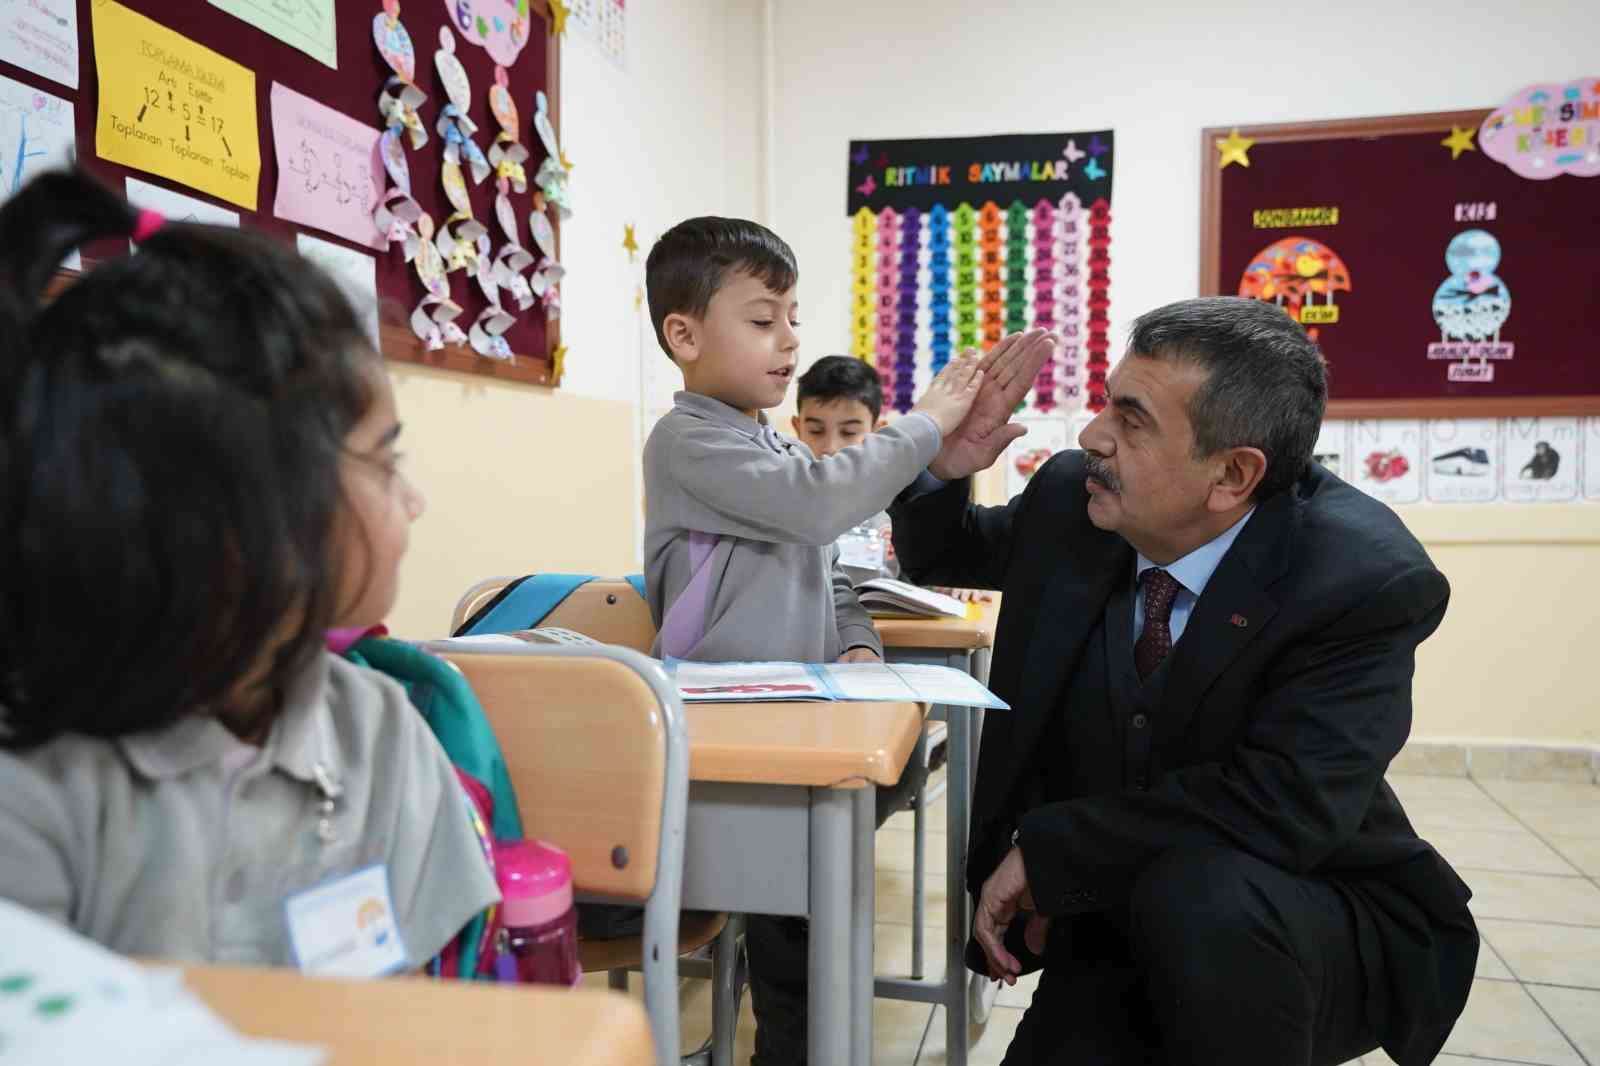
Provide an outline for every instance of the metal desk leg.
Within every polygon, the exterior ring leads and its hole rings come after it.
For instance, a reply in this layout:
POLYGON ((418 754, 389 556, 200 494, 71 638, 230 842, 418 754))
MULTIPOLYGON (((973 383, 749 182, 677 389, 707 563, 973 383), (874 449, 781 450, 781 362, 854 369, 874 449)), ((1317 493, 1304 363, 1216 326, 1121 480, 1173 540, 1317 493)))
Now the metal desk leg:
POLYGON ((851 898, 853 798, 848 790, 812 788, 809 819, 809 890, 811 922, 808 963, 808 1045, 810 1066, 840 1066, 851 1061, 852 1008, 851 898))
POLYGON ((969 1016, 964 951, 968 927, 968 904, 964 880, 969 815, 971 731, 972 711, 967 708, 950 706, 946 709, 948 730, 947 835, 947 888, 945 1002, 947 1066, 966 1066, 969 1016))
POLYGON ((870 786, 853 791, 853 868, 851 942, 851 1042, 852 1062, 857 1066, 871 1066, 873 1041, 876 789, 870 786))

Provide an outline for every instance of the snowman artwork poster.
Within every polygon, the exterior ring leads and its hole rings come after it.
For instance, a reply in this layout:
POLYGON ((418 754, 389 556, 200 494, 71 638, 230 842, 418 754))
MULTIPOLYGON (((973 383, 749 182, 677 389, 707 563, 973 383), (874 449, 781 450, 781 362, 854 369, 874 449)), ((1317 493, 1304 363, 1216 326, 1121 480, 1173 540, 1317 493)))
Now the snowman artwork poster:
POLYGON ((1428 345, 1427 358, 1448 361, 1447 379, 1452 382, 1493 382, 1495 361, 1513 359, 1515 346, 1501 337, 1512 308, 1510 286, 1498 275, 1503 251, 1497 238, 1486 230, 1474 228, 1457 233, 1446 246, 1445 263, 1450 275, 1436 288, 1431 305, 1432 315, 1440 331, 1441 339, 1428 345))

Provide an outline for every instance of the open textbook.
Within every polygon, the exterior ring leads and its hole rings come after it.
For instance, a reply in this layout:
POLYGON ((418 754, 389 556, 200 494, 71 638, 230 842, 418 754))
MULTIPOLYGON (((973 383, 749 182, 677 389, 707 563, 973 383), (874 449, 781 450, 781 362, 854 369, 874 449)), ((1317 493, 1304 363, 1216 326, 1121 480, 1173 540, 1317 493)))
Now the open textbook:
POLYGON ((917 618, 937 618, 946 617, 962 619, 975 616, 967 605, 950 596, 898 580, 886 578, 876 578, 861 583, 856 588, 858 601, 874 617, 907 616, 917 618))
POLYGON ((780 662, 712 663, 670 661, 667 665, 684 702, 821 700, 828 701, 903 701, 1009 710, 1008 705, 965 672, 942 666, 880 663, 844 663, 822 664, 780 662))

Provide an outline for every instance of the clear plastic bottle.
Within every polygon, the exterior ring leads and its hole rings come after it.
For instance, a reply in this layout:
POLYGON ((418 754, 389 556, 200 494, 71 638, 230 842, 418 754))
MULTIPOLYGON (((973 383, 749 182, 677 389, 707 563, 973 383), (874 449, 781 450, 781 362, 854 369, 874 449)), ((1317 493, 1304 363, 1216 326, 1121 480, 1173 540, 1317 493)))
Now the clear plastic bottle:
POLYGON ((503 896, 500 942, 500 975, 502 980, 570 986, 578 984, 582 975, 578 957, 577 913, 574 903, 570 860, 563 850, 535 840, 495 844, 497 874, 503 896))

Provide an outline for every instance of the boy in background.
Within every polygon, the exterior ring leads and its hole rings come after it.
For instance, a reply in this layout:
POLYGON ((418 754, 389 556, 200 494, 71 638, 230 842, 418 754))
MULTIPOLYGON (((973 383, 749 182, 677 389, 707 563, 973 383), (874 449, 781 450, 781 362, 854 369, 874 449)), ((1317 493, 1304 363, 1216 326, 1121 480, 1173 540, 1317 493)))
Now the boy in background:
MULTIPOLYGON (((698 661, 786 660, 804 662, 881 660, 882 644, 838 562, 837 537, 879 513, 928 466, 973 405, 983 377, 975 357, 953 361, 910 415, 825 459, 773 431, 763 412, 782 403, 796 368, 798 345, 797 263, 790 247, 763 226, 742 220, 696 217, 663 234, 648 256, 646 282, 651 318, 660 345, 683 373, 685 386, 649 436, 644 455, 646 526, 644 547, 648 601, 659 632, 653 654, 698 661)), ((747 929, 753 1003, 758 1025, 753 1066, 805 1063, 807 929, 803 920, 751 915, 747 929)))
MULTIPOLYGON (((818 360, 798 379, 797 414, 791 418, 795 436, 820 458, 830 456, 865 439, 868 434, 883 428, 881 379, 874 368, 862 360, 844 355, 829 355, 818 360)), ((899 578, 899 568, 893 554, 891 524, 887 512, 879 512, 860 527, 846 532, 839 540, 841 565, 855 584, 878 577, 899 578), (875 542, 862 535, 868 528, 877 534, 875 542)), ((993 596, 985 591, 937 588, 941 592, 966 602, 990 602, 993 596)))

